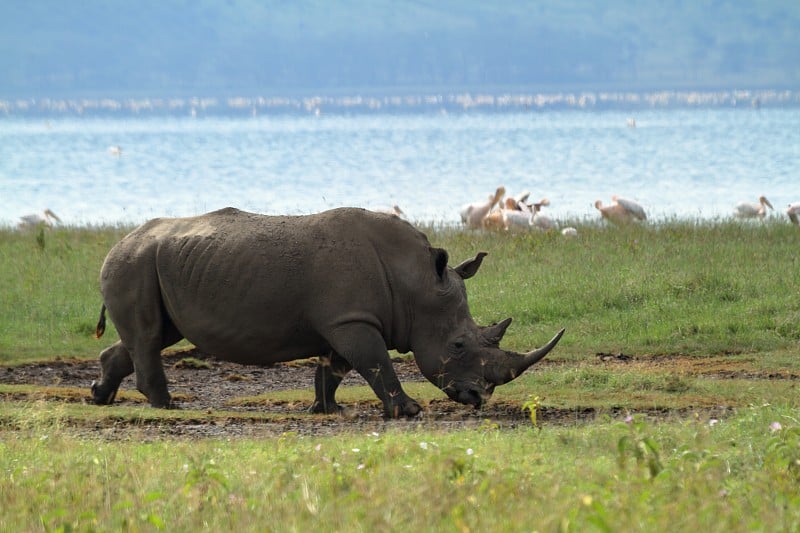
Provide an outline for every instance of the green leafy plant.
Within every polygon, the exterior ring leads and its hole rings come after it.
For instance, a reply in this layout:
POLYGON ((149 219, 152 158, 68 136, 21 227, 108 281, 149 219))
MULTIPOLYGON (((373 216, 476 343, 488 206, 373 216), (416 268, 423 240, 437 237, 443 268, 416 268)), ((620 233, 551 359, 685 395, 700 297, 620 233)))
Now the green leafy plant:
POLYGON ((658 444, 654 438, 646 433, 647 426, 644 421, 629 416, 626 421, 630 428, 628 434, 621 436, 617 443, 617 459, 620 469, 626 470, 628 458, 632 456, 635 460, 638 467, 646 467, 650 479, 654 478, 664 470, 660 455, 658 444))
POLYGON ((538 411, 541 406, 541 400, 539 396, 529 395, 527 401, 524 402, 522 406, 522 412, 528 411, 531 423, 534 427, 538 427, 538 423, 537 418, 538 411))

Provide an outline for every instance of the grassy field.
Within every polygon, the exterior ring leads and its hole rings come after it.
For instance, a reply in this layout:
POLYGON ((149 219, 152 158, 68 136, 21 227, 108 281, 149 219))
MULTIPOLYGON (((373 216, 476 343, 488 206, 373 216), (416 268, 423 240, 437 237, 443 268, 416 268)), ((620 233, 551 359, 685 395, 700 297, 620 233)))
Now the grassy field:
MULTIPOLYGON (((800 234, 794 226, 781 223, 757 224, 726 222, 701 224, 677 222, 656 227, 608 228, 583 224, 578 238, 570 239, 557 234, 500 235, 423 227, 434 245, 448 249, 453 264, 482 251, 490 252, 477 276, 466 283, 473 316, 482 325, 511 316, 515 319, 504 341, 513 349, 527 349, 548 339, 559 327, 568 329, 554 356, 573 359, 600 352, 715 354, 768 353, 782 364, 797 365, 792 356, 800 341, 800 257, 796 252, 800 234)), ((59 229, 46 232, 40 240, 37 235, 0 229, 0 285, 4 296, 0 304, 0 363, 59 357, 94 357, 112 336, 107 336, 99 346, 93 335, 101 302, 98 287, 99 271, 106 253, 127 232, 124 228, 107 229, 59 229)))
MULTIPOLYGON (((144 407, 98 409, 93 406, 8 394, 0 409, 0 530, 10 531, 243 529, 261 531, 292 531, 324 526, 332 530, 511 531, 792 531, 800 529, 800 358, 800 271, 796 252, 800 231, 786 223, 672 222, 657 226, 617 228, 578 224, 579 236, 571 240, 556 234, 498 235, 426 227, 431 243, 447 248, 454 264, 481 250, 490 252, 479 273, 466 283, 473 315, 480 324, 514 317, 503 346, 524 351, 542 343, 563 326, 568 331, 545 365, 498 389, 495 398, 533 414, 552 409, 598 409, 595 420, 543 424, 540 419, 511 429, 488 419, 469 429, 437 430, 416 422, 377 423, 369 431, 345 429, 331 436, 311 436, 289 432, 275 439, 154 439, 136 431, 136 422, 188 417, 200 421, 231 416, 225 413, 159 411, 144 407), (130 429, 116 438, 92 429, 122 422, 130 429), (633 357, 630 364, 601 364, 597 354, 633 357), (665 411, 661 418, 635 414, 638 410, 665 411), (635 413, 628 418, 610 416, 611 408, 635 413), (724 416, 710 415, 717 406, 729 407, 724 416)), ((96 280, 105 253, 127 230, 66 228, 35 234, 0 229, 0 364, 11 365, 59 358, 93 358, 115 338, 112 328, 100 342, 92 337, 100 303, 96 280)), ((409 388, 422 403, 442 394, 432 386, 409 388)), ((372 395, 365 387, 342 391, 343 403, 372 395)), ((288 391, 274 396, 309 393, 288 391)))

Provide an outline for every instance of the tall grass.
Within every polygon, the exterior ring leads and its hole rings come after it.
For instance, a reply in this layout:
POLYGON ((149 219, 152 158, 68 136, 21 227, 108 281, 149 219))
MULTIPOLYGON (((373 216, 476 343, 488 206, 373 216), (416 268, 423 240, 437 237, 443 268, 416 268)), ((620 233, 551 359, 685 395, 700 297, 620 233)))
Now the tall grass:
POLYGON ((62 228, 42 231, 24 231, 0 230, 0 314, 0 362, 18 360, 52 358, 56 356, 87 356, 98 351, 97 343, 92 339, 101 303, 98 287, 99 270, 106 252, 126 233, 124 229, 62 228))
MULTIPOLYGON (((693 354, 796 351, 800 338, 800 273, 797 250, 800 234, 792 225, 774 222, 750 224, 724 220, 708 222, 671 221, 657 226, 614 228, 578 222, 579 237, 569 239, 557 233, 495 234, 444 228, 423 228, 434 245, 447 248, 454 264, 482 250, 490 252, 477 276, 466 282, 472 311, 478 323, 490 323, 510 316, 515 318, 505 342, 514 349, 528 349, 543 342, 560 327, 568 328, 555 357, 579 357, 598 352, 677 353, 693 354)), ((0 362, 68 356, 94 357, 101 347, 92 337, 100 303, 98 276, 104 256, 129 228, 69 228, 46 231, 42 247, 33 233, 0 229, 0 362)))

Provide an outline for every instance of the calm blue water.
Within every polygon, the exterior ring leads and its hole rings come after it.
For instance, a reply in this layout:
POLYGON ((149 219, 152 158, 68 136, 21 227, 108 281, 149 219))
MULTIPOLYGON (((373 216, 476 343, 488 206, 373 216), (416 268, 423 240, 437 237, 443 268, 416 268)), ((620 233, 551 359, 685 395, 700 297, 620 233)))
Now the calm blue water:
POLYGON ((614 111, 552 111, 524 113, 335 115, 238 118, 0 118, 0 225, 15 225, 21 215, 50 208, 68 224, 107 223, 137 223, 153 217, 192 215, 227 206, 270 214, 305 214, 343 205, 377 208, 398 204, 413 221, 457 223, 462 204, 483 199, 502 183, 511 195, 528 189, 534 198, 547 197, 552 201, 547 213, 554 219, 599 217, 592 204, 598 199, 608 202, 613 193, 634 198, 644 205, 653 220, 669 217, 709 218, 729 216, 736 202, 766 195, 780 215, 788 202, 800 201, 800 109, 638 110, 635 128, 625 127, 628 114, 614 111), (124 149, 120 158, 109 154, 108 147, 116 144, 124 149))

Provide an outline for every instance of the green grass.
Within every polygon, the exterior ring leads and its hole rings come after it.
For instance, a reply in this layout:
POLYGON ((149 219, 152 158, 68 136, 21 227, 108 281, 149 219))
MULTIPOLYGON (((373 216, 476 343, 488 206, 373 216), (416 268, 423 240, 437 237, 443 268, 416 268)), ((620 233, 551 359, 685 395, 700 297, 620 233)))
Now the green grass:
MULTIPOLYGON (((454 264, 482 250, 490 253, 478 274, 466 283, 472 311, 478 323, 487 324, 510 316, 515 319, 507 334, 505 345, 522 351, 543 343, 561 326, 568 329, 553 357, 580 359, 598 352, 715 354, 773 352, 795 350, 800 342, 800 274, 796 250, 800 234, 792 225, 780 223, 751 224, 726 221, 698 223, 674 221, 655 227, 610 228, 578 222, 579 236, 571 240, 556 234, 499 235, 440 228, 426 228, 432 244, 447 248, 454 264)), ((127 229, 73 229, 46 231, 43 249, 32 234, 0 229, 0 324, 0 364, 58 356, 92 358, 114 338, 113 329, 99 343, 93 336, 101 301, 98 289, 99 271, 106 253, 127 229)))
MULTIPOLYGON (((0 514, 1 531, 198 530, 296 531, 309 529, 426 531, 794 531, 800 529, 800 358, 800 271, 796 251, 800 233, 786 223, 676 222, 655 226, 612 229, 578 222, 579 237, 569 240, 557 234, 498 235, 428 227, 431 243, 447 248, 454 264, 483 250, 490 254, 467 286, 472 313, 481 325, 514 317, 503 346, 522 351, 543 343, 561 326, 568 331, 547 361, 496 391, 493 400, 515 409, 537 402, 540 411, 593 409, 598 415, 590 421, 579 418, 510 427, 476 416, 471 429, 445 430, 421 420, 354 424, 330 436, 286 433, 279 437, 189 440, 154 436, 137 426, 182 423, 223 424, 237 417, 254 424, 285 421, 288 415, 269 410, 272 402, 311 402, 311 390, 291 390, 232 400, 223 411, 162 411, 149 408, 133 387, 122 388, 120 396, 143 402, 140 406, 100 408, 79 403, 88 391, 28 385, 0 385, 0 514), (598 353, 636 355, 633 361, 600 360, 598 353), (670 412, 655 419, 636 413, 626 424, 617 413, 670 412), (262 411, 235 412, 235 403, 265 405, 262 411), (719 420, 712 418, 720 405, 726 409, 719 420)), ((112 327, 101 341, 92 338, 100 302, 96 279, 104 256, 126 229, 65 229, 45 232, 43 247, 34 234, 0 229, 0 365, 62 357, 93 358, 116 337, 112 327)), ((367 387, 344 387, 337 397, 344 405, 377 401, 367 387)), ((409 383, 405 390, 423 403, 444 399, 442 392, 425 383, 409 383)), ((298 410, 291 421, 319 419, 298 410)))
POLYGON ((37 241, 37 231, 23 232, 0 230, 0 291, 3 295, 0 304, 0 363, 60 357, 88 357, 99 354, 101 347, 93 337, 100 309, 99 274, 103 259, 110 249, 128 230, 121 228, 111 229, 58 229, 45 231, 43 240, 37 241))
POLYGON ((373 431, 314 438, 286 432, 280 438, 190 441, 175 439, 110 441, 102 438, 73 436, 63 430, 61 407, 33 402, 22 409, 27 424, 15 432, 0 432, 0 527, 3 531, 192 530, 301 531, 322 528, 337 531, 693 531, 792 531, 800 527, 800 433, 795 410, 777 406, 745 407, 736 416, 719 421, 693 417, 654 425, 641 419, 541 429, 501 430, 489 423, 468 431, 439 432, 377 423, 373 431), (769 428, 776 421, 782 426, 777 432, 769 428))
POLYGON ((659 227, 608 228, 594 225, 579 225, 579 237, 569 240, 555 233, 549 234, 487 236, 462 232, 445 232, 431 236, 434 242, 447 248, 457 261, 481 249, 490 252, 480 272, 467 283, 473 314, 481 324, 512 316, 514 320, 506 339, 521 350, 533 340, 542 343, 547 335, 562 326, 568 328, 555 357, 584 357, 587 353, 623 351, 627 353, 689 353, 756 352, 798 347, 800 332, 800 271, 796 249, 800 236, 796 228, 787 224, 743 224, 734 222, 696 223, 674 221, 659 227))

